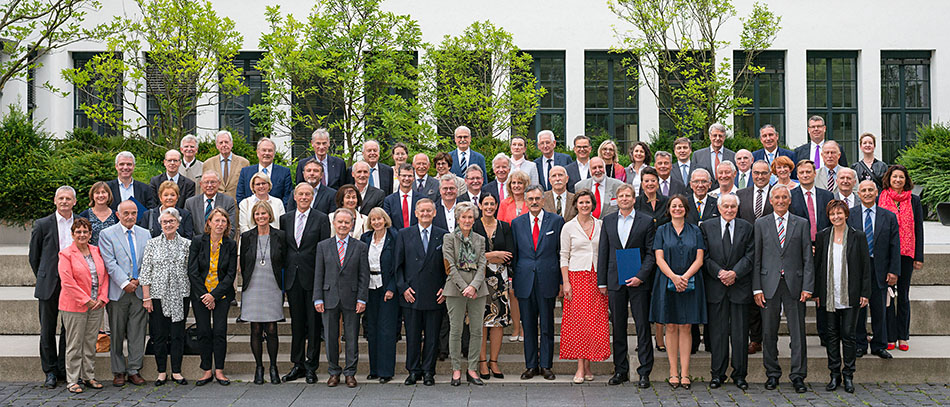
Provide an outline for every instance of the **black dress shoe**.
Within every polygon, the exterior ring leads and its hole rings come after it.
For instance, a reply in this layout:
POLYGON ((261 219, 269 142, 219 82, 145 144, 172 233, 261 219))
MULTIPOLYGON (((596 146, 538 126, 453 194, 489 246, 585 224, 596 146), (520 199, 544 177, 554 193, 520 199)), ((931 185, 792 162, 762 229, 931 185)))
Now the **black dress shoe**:
POLYGON ((883 359, 891 359, 894 357, 885 349, 882 349, 870 352, 874 355, 879 357, 883 359))
POLYGON ((287 382, 293 381, 305 376, 305 369, 301 367, 295 365, 287 374, 282 377, 282 381, 287 382))
POLYGON ((608 381, 609 386, 610 385, 619 385, 630 380, 628 374, 620 373, 615 373, 608 381))
POLYGON ((56 372, 55 373, 56 377, 58 381, 66 382, 67 376, 65 370, 61 370, 56 372))
POLYGON ((195 385, 198 386, 203 386, 210 383, 214 380, 214 377, 213 376, 206 379, 202 379, 196 380, 195 385))
POLYGON ((157 387, 162 386, 166 383, 166 379, 156 379, 155 383, 153 384, 157 387))
POLYGON ((419 379, 417 375, 411 372, 404 382, 404 385, 416 385, 416 384, 418 380, 419 379))
POLYGON ((863 348, 858 348, 860 349, 856 349, 855 356, 856 358, 860 358, 867 354, 867 349, 863 348))
POLYGON ((843 386, 846 392, 849 393, 854 393, 855 389, 852 377, 845 376, 844 378, 843 376, 843 386))
POLYGON ((434 375, 435 374, 429 373, 425 373, 423 379, 423 384, 426 386, 432 386, 435 384, 434 375))
POLYGON ((264 369, 262 365, 258 365, 255 370, 255 374, 253 382, 255 384, 260 385, 264 384, 264 369))
POLYGON ((541 374, 545 380, 554 380, 556 377, 552 370, 549 368, 541 368, 541 374))
POLYGON ((48 389, 52 389, 56 388, 57 384, 57 378, 55 374, 53 373, 48 373, 44 382, 44 387, 48 389))
POLYGON ((716 377, 718 378, 715 378, 711 379, 708 385, 710 389, 717 389, 721 387, 723 383, 723 379, 716 377))
POLYGON ((227 386, 231 384, 231 381, 228 379, 216 379, 217 383, 223 386, 227 386))
POLYGON ((385 384, 389 382, 394 378, 391 377, 381 377, 378 379, 380 384, 385 384))
POLYGON ((841 377, 839 376, 832 376, 829 382, 826 386, 825 389, 828 391, 834 391, 838 388, 841 383, 841 377))
POLYGON ((740 379, 735 379, 735 383, 737 387, 738 388, 744 391, 748 389, 749 387, 748 382, 743 378, 738 378, 740 379))
POLYGON ((374 374, 370 374, 365 378, 368 380, 374 380, 379 379, 379 376, 374 374))
POLYGON ((797 378, 792 380, 792 382, 794 389, 796 393, 803 393, 807 392, 807 387, 804 382, 802 378, 797 378))
POLYGON ((173 378, 171 380, 176 383, 180 385, 188 385, 188 381, 183 377, 179 380, 177 380, 173 378))
POLYGON ((474 385, 478 386, 482 386, 485 384, 484 383, 481 379, 477 377, 473 377, 470 375, 466 374, 467 380, 468 383, 474 385))
POLYGON ((275 365, 271 365, 269 369, 271 382, 273 384, 279 384, 281 383, 281 379, 278 373, 277 366, 275 365))
POLYGON ((648 376, 640 376, 637 385, 639 388, 644 389, 648 388, 652 385, 648 376))
POLYGON ((529 380, 533 378, 536 375, 540 374, 538 368, 527 368, 521 375, 521 379, 524 380, 529 380))
POLYGON ((775 390, 778 386, 778 378, 774 377, 769 377, 765 383, 764 387, 768 390, 775 390))
POLYGON ((305 374, 307 384, 313 384, 317 382, 318 378, 315 372, 315 370, 310 370, 308 369, 305 374))

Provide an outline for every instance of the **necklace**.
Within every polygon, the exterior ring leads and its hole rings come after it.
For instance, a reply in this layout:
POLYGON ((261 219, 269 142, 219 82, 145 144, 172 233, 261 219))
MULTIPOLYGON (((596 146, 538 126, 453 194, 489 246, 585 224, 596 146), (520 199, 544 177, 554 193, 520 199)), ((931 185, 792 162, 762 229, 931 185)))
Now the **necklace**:
MULTIPOLYGON (((264 239, 262 239, 260 235, 258 241, 258 253, 261 253, 260 259, 260 264, 264 267, 267 256, 267 250, 269 249, 269 245, 263 245, 262 243, 264 239)), ((264 236, 268 236, 270 235, 266 235, 264 236)))

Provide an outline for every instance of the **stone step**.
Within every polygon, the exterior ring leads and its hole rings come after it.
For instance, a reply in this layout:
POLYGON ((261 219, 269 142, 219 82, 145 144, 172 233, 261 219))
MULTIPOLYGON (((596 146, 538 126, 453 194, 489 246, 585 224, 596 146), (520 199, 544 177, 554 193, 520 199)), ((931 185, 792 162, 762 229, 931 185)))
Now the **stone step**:
MULTIPOLYGON (((950 353, 944 345, 950 340, 949 336, 912 337, 910 350, 906 352, 895 351, 893 360, 885 360, 868 355, 858 360, 855 382, 889 382, 908 383, 945 382, 950 368, 950 353)), ((0 381, 40 381, 42 377, 39 360, 36 336, 6 336, 0 336, 0 381)), ((255 365, 252 354, 238 352, 237 346, 230 348, 226 361, 226 372, 232 380, 251 380, 255 365)), ((817 338, 809 337, 807 343, 809 381, 826 379, 827 358, 825 350, 819 346, 817 338)), ((506 379, 491 379, 488 384, 523 383, 518 377, 524 369, 524 360, 520 354, 501 353, 498 363, 506 379)), ((699 381, 709 380, 710 353, 701 352, 691 357, 691 374, 699 381)), ((576 368, 576 360, 561 360, 555 355, 553 369, 561 383, 569 381, 576 368)), ((765 382, 761 352, 749 357, 749 380, 754 383, 765 382)), ((669 369, 668 357, 662 353, 656 353, 651 379, 661 383, 669 369)), ((606 361, 592 363, 592 369, 597 378, 592 384, 602 385, 613 371, 612 358, 606 361)), ((182 373, 192 382, 200 375, 199 356, 185 355, 182 373)), ((96 377, 104 382, 112 377, 108 353, 99 353, 96 359, 96 377)), ((778 346, 782 371, 787 372, 789 364, 789 338, 780 336, 778 346)), ((406 375, 404 355, 396 355, 396 379, 388 385, 400 386, 406 375)), ((369 371, 368 354, 361 352, 357 369, 357 379, 363 383, 369 371)), ((146 355, 142 372, 146 380, 153 381, 156 375, 154 357, 146 355)), ((452 364, 446 361, 437 363, 437 382, 448 382, 452 364)), ((278 357, 279 370, 283 374, 290 370, 289 349, 283 347, 278 357)), ((633 370, 638 366, 636 353, 632 352, 636 344, 636 337, 629 337, 630 361, 633 370)), ((326 355, 321 353, 321 362, 318 374, 320 380, 326 381, 326 355)), ((550 383, 540 378, 533 378, 531 382, 550 383)), ((636 371, 631 373, 636 379, 636 371)))

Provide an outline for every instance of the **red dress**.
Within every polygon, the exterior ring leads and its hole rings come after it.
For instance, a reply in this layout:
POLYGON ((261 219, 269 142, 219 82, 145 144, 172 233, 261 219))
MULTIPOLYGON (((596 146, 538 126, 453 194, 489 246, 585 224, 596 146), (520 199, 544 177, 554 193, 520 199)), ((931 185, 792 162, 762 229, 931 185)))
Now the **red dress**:
MULTIPOLYGON (((568 276, 572 291, 572 300, 563 300, 563 307, 559 359, 585 359, 595 361, 602 361, 607 359, 611 353, 608 316, 608 299, 606 295, 601 294, 597 286, 597 275, 593 263, 590 270, 575 271, 570 270, 568 276)), ((595 226, 586 237, 587 242, 580 242, 586 247, 581 250, 592 250, 596 254, 599 237, 599 232, 595 226)), ((579 249, 576 244, 571 244, 571 250, 579 249)))

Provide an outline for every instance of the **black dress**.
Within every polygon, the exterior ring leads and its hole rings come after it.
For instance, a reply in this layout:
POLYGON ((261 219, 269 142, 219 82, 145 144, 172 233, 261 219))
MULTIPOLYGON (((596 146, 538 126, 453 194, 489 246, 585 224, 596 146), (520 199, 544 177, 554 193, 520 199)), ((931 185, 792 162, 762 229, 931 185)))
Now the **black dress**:
MULTIPOLYGON (((508 296, 510 263, 497 265, 489 263, 486 272, 485 280, 489 290, 489 301, 486 301, 486 307, 483 327, 505 327, 511 325, 510 305, 508 296)), ((473 231, 486 238, 486 252, 497 251, 503 251, 514 252, 514 240, 510 225, 502 221, 497 221, 496 229, 493 236, 488 236, 482 221, 478 218, 473 227, 473 231)))
MULTIPOLYGON (((663 324, 705 324, 707 320, 707 311, 703 281, 702 270, 694 274, 694 290, 682 292, 671 291, 667 289, 669 278, 657 268, 656 277, 654 281, 651 302, 650 321, 663 324)), ((698 226, 686 222, 681 233, 677 234, 672 223, 667 223, 657 229, 655 236, 653 250, 664 250, 664 259, 675 274, 683 275, 696 259, 698 250, 705 250, 705 245, 702 233, 698 226)))
POLYGON ((857 184, 865 180, 871 180, 875 182, 879 191, 882 189, 882 179, 888 167, 887 164, 875 158, 870 168, 861 159, 854 163, 851 167, 857 174, 857 184))

